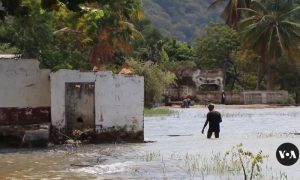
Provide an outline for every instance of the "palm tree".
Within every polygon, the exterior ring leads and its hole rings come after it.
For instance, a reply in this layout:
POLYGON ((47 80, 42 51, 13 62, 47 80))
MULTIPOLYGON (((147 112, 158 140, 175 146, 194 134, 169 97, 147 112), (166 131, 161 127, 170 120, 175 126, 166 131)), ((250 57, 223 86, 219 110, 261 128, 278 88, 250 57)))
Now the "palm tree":
POLYGON ((91 62, 94 66, 102 68, 102 65, 114 59, 116 53, 120 53, 126 55, 132 53, 132 40, 142 37, 141 33, 135 29, 135 27, 132 23, 134 20, 138 20, 142 18, 141 1, 139 0, 103 0, 99 2, 100 9, 104 9, 104 16, 99 26, 98 35, 98 43, 94 44, 91 53, 91 62))
POLYGON ((238 27, 239 32, 241 36, 241 41, 245 50, 250 48, 256 51, 261 56, 260 74, 258 79, 257 88, 260 88, 260 82, 266 72, 267 75, 267 90, 274 90, 274 77, 272 69, 272 65, 275 64, 279 57, 286 56, 290 59, 296 59, 296 54, 299 50, 300 34, 300 25, 295 17, 300 11, 300 6, 294 8, 293 4, 291 0, 254 0, 251 4, 250 8, 244 8, 240 10, 249 12, 248 16, 241 20, 238 27))
POLYGON ((225 8, 222 13, 222 18, 224 18, 227 25, 232 26, 230 27, 236 28, 237 24, 241 18, 242 16, 241 11, 237 10, 240 8, 247 8, 250 6, 251 0, 214 0, 209 7, 210 8, 214 7, 217 5, 226 1, 228 1, 227 6, 226 4, 225 8))
POLYGON ((132 45, 133 39, 142 38, 141 33, 136 29, 132 22, 136 20, 140 20, 143 16, 141 0, 75 0, 77 1, 67 0, 56 1, 50 0, 42 0, 42 5, 47 9, 55 8, 63 11, 58 16, 66 16, 64 18, 71 22, 66 23, 62 22, 61 28, 53 33, 57 34, 61 32, 70 32, 76 34, 76 38, 80 39, 84 45, 92 46, 89 55, 89 59, 91 64, 98 69, 102 69, 104 64, 112 61, 116 59, 116 55, 125 56, 131 54, 133 50, 132 45))

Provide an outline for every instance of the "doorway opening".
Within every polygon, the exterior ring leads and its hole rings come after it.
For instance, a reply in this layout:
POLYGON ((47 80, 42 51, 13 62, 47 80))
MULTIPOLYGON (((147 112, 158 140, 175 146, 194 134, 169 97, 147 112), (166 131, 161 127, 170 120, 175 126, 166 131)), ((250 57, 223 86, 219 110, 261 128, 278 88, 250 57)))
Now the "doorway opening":
POLYGON ((95 130, 95 84, 93 83, 66 83, 65 94, 65 108, 66 124, 67 132, 69 135, 73 133, 74 130, 78 130, 82 131, 89 130, 95 130))

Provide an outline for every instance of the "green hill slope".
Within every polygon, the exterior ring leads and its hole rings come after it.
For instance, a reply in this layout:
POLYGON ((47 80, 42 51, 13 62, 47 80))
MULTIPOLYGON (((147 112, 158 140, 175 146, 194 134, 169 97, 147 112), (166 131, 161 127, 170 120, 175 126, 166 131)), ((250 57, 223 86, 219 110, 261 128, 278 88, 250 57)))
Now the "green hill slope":
POLYGON ((175 36, 178 40, 185 41, 190 43, 194 41, 195 37, 202 33, 203 29, 208 23, 217 22, 222 22, 220 15, 221 8, 211 9, 209 10, 207 9, 212 0, 143 0, 143 4, 146 17, 151 20, 152 24, 161 31, 165 35, 175 36))

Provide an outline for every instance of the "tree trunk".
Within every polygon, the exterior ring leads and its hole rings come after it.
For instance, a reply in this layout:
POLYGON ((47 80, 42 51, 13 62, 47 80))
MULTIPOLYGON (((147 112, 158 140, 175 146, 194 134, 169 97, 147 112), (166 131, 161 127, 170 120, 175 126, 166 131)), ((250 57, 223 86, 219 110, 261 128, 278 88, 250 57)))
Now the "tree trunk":
POLYGON ((229 58, 226 58, 224 62, 223 63, 222 72, 223 70, 223 89, 220 88, 220 91, 225 89, 227 76, 226 77, 227 67, 227 63, 229 58))
POLYGON ((261 90, 261 83, 264 77, 265 67, 265 62, 264 64, 263 60, 261 60, 258 66, 258 73, 257 77, 256 90, 261 90))
POLYGON ((272 63, 270 63, 267 68, 267 90, 275 90, 274 75, 272 67, 272 63))
POLYGON ((179 84, 177 87, 177 99, 180 100, 181 100, 180 94, 182 93, 180 93, 181 89, 181 86, 179 84))
POLYGON ((300 98, 299 91, 296 91, 295 95, 296 95, 295 99, 295 103, 298 104, 300 103, 300 98))
POLYGON ((233 90, 236 82, 238 80, 236 79, 238 78, 234 77, 231 87, 230 91, 231 90, 233 90))

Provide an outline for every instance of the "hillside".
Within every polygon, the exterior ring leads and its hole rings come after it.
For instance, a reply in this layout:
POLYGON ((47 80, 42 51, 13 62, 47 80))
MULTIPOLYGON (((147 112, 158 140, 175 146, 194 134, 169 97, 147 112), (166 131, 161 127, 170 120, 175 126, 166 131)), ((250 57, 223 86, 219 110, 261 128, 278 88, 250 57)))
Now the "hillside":
POLYGON ((146 18, 150 19, 153 25, 160 30, 163 34, 168 35, 175 36, 179 40, 186 41, 192 43, 196 36, 200 35, 204 28, 208 23, 217 22, 222 22, 220 15, 221 8, 213 9, 208 10, 207 8, 212 0, 143 0, 143 4, 146 18))

